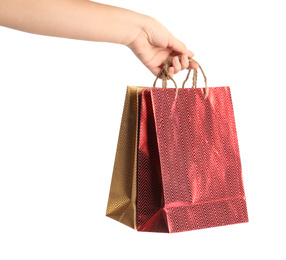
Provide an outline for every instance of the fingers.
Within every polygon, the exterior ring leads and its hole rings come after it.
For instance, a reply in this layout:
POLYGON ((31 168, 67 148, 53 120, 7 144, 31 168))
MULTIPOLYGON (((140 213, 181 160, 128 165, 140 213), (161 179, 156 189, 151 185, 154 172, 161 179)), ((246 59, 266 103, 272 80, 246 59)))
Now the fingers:
POLYGON ((175 75, 177 73, 181 70, 188 69, 197 69, 198 67, 198 65, 197 64, 193 62, 189 62, 188 58, 192 58, 194 55, 194 53, 187 48, 185 44, 172 35, 171 34, 169 48, 172 49, 173 53, 180 54, 181 52, 181 57, 180 61, 176 55, 172 60, 172 63, 174 70, 175 75))
POLYGON ((185 54, 181 55, 180 60, 178 55, 172 58, 172 67, 170 67, 168 71, 171 76, 174 77, 172 76, 182 70, 187 69, 197 69, 198 67, 197 63, 193 62, 189 62, 189 58, 191 58, 195 55, 190 51, 189 50, 190 54, 189 52, 190 55, 185 54))
POLYGON ((173 57, 172 60, 172 67, 174 68, 174 72, 175 74, 182 70, 183 70, 189 67, 189 61, 187 55, 182 55, 180 59, 179 58, 178 56, 173 57))
POLYGON ((183 70, 189 67, 189 60, 187 55, 181 55, 181 60, 180 58, 181 66, 181 70, 183 70))
POLYGON ((174 74, 174 67, 170 67, 168 70, 169 75, 173 78, 174 74))
POLYGON ((189 71, 191 69, 198 69, 198 64, 194 62, 190 62, 188 67, 189 71))
POLYGON ((182 68, 182 66, 179 60, 178 56, 175 56, 172 60, 172 67, 174 68, 174 72, 175 74, 179 72, 182 68))

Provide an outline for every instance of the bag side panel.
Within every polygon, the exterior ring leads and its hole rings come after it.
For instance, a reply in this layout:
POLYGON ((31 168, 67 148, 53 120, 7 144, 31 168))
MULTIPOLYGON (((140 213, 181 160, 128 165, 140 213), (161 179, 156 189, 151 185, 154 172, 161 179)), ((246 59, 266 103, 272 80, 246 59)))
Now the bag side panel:
POLYGON ((155 127, 153 111, 150 90, 143 90, 142 93, 141 104, 139 133, 138 156, 138 173, 137 178, 138 182, 137 189, 137 230, 140 231, 168 232, 165 220, 165 217, 162 211, 163 205, 163 200, 161 172, 160 165, 156 132, 155 127))
POLYGON ((126 225, 136 229, 136 190, 137 156, 138 130, 138 88, 134 87, 128 87, 126 93, 125 101, 123 111, 116 153, 112 178, 111 183, 108 203, 107 207, 106 216, 114 219, 126 225))

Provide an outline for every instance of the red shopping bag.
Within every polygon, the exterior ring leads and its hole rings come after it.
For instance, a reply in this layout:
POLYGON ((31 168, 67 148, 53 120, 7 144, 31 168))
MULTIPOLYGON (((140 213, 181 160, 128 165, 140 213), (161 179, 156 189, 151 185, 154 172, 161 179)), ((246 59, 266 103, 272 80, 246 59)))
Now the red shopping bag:
MULTIPOLYGON (((209 88, 204 88, 154 88, 142 90, 138 148, 137 175, 137 202, 136 206, 137 216, 137 231, 178 232, 239 223, 248 222, 248 217, 242 177, 241 163, 231 95, 229 87, 213 87, 209 88)), ((194 81, 196 86, 196 70, 194 81)))

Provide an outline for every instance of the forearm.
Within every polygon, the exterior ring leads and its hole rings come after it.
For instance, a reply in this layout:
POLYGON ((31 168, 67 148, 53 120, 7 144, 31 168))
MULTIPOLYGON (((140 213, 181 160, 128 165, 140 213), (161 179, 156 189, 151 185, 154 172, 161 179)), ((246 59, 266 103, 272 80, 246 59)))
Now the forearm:
POLYGON ((44 35, 92 41, 97 41, 117 43, 127 45, 131 43, 141 31, 144 24, 148 19, 146 16, 124 9, 92 2, 87 0, 0 0, 0 25, 27 32, 44 35))
POLYGON ((183 43, 176 38, 158 21, 150 17, 129 10, 97 3, 87 0, 0 0, 0 26, 10 27, 11 28, 36 34, 83 40, 116 43, 128 46, 147 68, 155 75, 161 72, 164 62, 172 57, 173 61, 173 66, 169 68, 169 75, 176 73, 185 68, 196 68, 195 63, 189 63, 188 58, 194 55, 183 43), (181 56, 180 62, 176 56, 180 54, 181 56))

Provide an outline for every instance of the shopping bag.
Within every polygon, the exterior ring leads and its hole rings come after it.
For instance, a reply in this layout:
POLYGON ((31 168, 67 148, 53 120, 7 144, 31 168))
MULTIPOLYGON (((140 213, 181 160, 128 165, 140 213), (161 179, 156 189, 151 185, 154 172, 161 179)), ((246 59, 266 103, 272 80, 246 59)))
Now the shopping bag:
MULTIPOLYGON (((189 90, 184 88, 188 75, 182 89, 178 89, 176 83, 168 73, 168 61, 161 72, 163 79, 163 88, 156 88, 128 87, 126 95, 111 185, 107 211, 108 216, 140 231, 167 232, 175 232, 247 222, 248 220, 242 177, 240 160, 234 116, 229 87, 207 88, 196 88, 197 82, 197 70, 194 70, 193 85, 189 90), (176 88, 166 88, 167 76, 173 80, 176 88)), ((156 85, 159 74, 154 83, 156 85)))
POLYGON ((106 214, 107 216, 120 222, 126 225, 136 229, 136 212, 137 162, 138 125, 139 119, 139 94, 143 88, 139 87, 130 87, 127 88, 121 123, 114 165, 106 214))
MULTIPOLYGON (((242 177, 241 165, 234 114, 230 91, 230 87, 216 87, 208 88, 206 83, 206 88, 155 88, 142 90, 142 94, 138 144, 137 183, 137 231, 167 232, 178 232, 248 222, 248 217, 242 177)), ((194 72, 195 86, 197 71, 194 72)))

